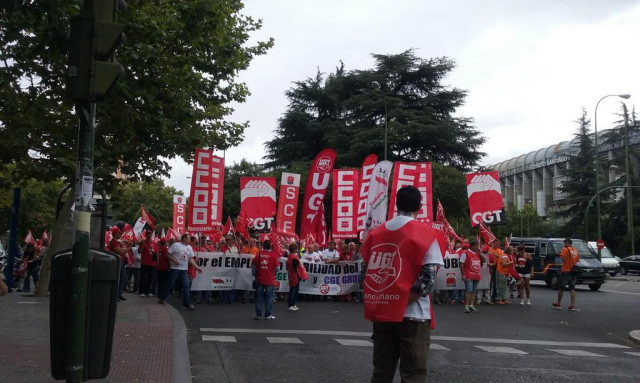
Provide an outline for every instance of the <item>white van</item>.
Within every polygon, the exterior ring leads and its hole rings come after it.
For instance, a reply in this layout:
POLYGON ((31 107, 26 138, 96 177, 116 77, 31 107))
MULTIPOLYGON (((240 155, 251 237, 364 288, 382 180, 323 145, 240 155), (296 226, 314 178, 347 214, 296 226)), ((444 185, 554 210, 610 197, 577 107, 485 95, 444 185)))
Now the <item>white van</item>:
MULTIPOLYGON (((606 246, 601 250, 601 263, 605 270, 609 275, 614 276, 620 271, 620 265, 619 263, 606 246)), ((588 246, 596 255, 598 251, 596 241, 588 242, 588 246)))

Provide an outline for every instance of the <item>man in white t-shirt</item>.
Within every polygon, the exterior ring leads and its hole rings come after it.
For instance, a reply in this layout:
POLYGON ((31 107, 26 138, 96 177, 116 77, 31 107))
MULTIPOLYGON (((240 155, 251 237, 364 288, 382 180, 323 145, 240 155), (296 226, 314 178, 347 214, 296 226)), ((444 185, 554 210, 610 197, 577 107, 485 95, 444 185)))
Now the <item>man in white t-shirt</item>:
POLYGON ((159 295, 159 303, 163 304, 174 285, 179 280, 182 285, 183 295, 182 305, 184 309, 195 310, 194 306, 190 303, 190 285, 187 272, 189 264, 194 266, 199 273, 203 272, 195 261, 195 255, 190 244, 190 235, 185 233, 181 237, 181 241, 173 244, 168 250, 169 254, 170 268, 167 282, 159 295))
POLYGON ((326 263, 336 263, 340 261, 340 256, 337 250, 336 249, 336 244, 334 240, 328 242, 328 248, 323 251, 321 255, 321 259, 326 263))
POLYGON ((318 251, 318 245, 316 244, 312 244, 308 245, 307 250, 303 256, 303 260, 308 261, 317 262, 321 260, 320 254, 318 251))

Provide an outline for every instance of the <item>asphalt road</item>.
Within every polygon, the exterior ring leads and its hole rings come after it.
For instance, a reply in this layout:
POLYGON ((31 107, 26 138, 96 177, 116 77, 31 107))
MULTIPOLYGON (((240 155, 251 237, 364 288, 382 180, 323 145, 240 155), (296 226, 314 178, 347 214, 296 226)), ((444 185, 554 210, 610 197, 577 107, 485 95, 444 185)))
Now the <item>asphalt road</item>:
MULTIPOLYGON (((436 327, 432 334, 429 381, 438 382, 580 382, 640 382, 640 347, 628 339, 628 332, 640 329, 640 276, 619 276, 608 281, 599 292, 578 286, 576 312, 567 311, 569 297, 565 294, 562 311, 551 308, 557 292, 540 285, 532 287, 532 306, 520 306, 514 298, 509 306, 480 306, 480 313, 464 314, 462 305, 435 305, 436 327)), ((194 382, 350 382, 368 382, 370 378, 372 349, 370 340, 371 324, 363 319, 363 305, 349 302, 301 302, 297 312, 286 311, 286 304, 281 302, 274 305, 275 320, 252 320, 253 305, 237 303, 229 305, 209 304, 196 305, 196 311, 181 311, 189 332, 189 348, 194 382)), ((179 308, 179 300, 173 296, 169 301, 179 308)))

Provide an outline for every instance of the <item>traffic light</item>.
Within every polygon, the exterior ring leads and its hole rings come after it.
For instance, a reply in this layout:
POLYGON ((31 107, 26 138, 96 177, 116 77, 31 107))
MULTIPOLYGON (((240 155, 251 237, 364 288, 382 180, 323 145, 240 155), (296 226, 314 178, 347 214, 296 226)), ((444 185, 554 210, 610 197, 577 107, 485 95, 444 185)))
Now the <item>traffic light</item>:
POLYGON ((95 0, 92 9, 86 9, 84 5, 79 16, 72 18, 71 25, 69 64, 67 87, 68 96, 75 101, 85 101, 92 102, 101 101, 115 83, 120 76, 124 75, 124 68, 115 60, 114 53, 116 49, 124 40, 124 25, 116 23, 117 11, 125 8, 127 4, 120 0, 95 0))

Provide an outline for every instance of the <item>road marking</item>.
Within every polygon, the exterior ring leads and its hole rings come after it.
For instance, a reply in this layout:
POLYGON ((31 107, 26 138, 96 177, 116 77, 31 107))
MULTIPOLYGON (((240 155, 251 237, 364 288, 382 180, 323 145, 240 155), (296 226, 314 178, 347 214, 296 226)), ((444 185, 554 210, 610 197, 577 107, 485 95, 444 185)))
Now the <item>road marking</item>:
POLYGON ((235 337, 233 336, 220 336, 202 335, 202 341, 210 341, 219 342, 232 343, 236 343, 237 341, 235 337))
POLYGON ((493 353, 503 353, 510 354, 527 355, 527 353, 521 350, 509 347, 484 346, 482 346, 474 345, 474 347, 493 353))
POLYGON ((640 293, 630 292, 617 291, 601 289, 598 291, 606 292, 622 294, 635 295, 640 296, 640 293))
POLYGON ((38 304, 43 302, 31 301, 19 301, 15 303, 20 304, 38 304))
POLYGON ((450 351, 450 349, 446 347, 442 346, 441 345, 432 343, 430 346, 430 350, 448 351, 450 351))
POLYGON ((373 347, 373 345, 370 341, 357 339, 335 339, 336 341, 342 345, 347 346, 372 347, 373 347))
POLYGON ((629 354, 635 356, 639 356, 640 358, 640 353, 638 352, 626 352, 624 353, 629 354))
POLYGON ((269 343, 276 344, 304 344, 299 338, 287 337, 266 337, 269 342, 269 343))
POLYGON ((596 357, 606 357, 606 356, 586 351, 580 350, 565 350, 553 349, 549 349, 549 351, 550 351, 570 356, 575 356, 596 357))
MULTIPOLYGON (((490 343, 524 345, 553 346, 568 347, 616 348, 627 349, 632 347, 611 343, 575 342, 566 342, 537 340, 515 339, 483 338, 456 337, 448 336, 431 336, 431 340, 436 341, 470 342, 477 343, 490 343)), ((371 332, 330 331, 322 330, 301 330, 279 329, 257 329, 235 328, 200 328, 200 332, 231 333, 249 333, 272 334, 305 335, 351 336, 364 337, 371 338, 371 332)))

